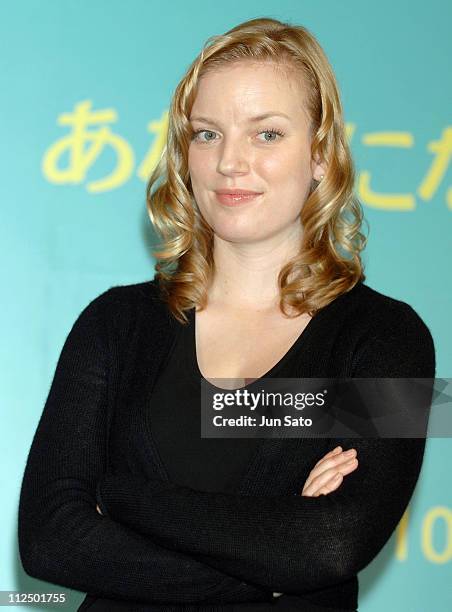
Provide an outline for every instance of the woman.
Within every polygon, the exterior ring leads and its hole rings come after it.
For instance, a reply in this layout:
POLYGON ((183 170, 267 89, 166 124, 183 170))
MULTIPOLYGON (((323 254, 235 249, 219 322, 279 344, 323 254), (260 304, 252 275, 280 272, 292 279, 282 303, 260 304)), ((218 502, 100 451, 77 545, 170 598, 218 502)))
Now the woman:
POLYGON ((262 377, 434 377, 435 351, 429 329, 410 306, 365 286, 360 253, 364 246, 361 207, 353 195, 354 174, 335 77, 321 47, 306 29, 270 19, 254 19, 210 40, 178 85, 171 104, 167 148, 148 184, 148 207, 153 224, 163 238, 153 281, 110 288, 90 303, 76 321, 64 345, 27 462, 19 509, 19 545, 24 569, 30 575, 89 593, 79 610, 310 610, 357 610, 358 572, 368 565, 389 539, 411 498, 422 464, 425 439, 316 439, 200 438, 200 377, 215 389, 254 387, 262 377))

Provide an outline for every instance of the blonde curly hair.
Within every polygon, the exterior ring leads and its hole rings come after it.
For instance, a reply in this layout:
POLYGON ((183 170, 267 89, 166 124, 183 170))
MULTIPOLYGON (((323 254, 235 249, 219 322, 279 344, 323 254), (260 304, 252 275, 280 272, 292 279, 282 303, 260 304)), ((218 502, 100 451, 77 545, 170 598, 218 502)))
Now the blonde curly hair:
POLYGON ((162 239, 160 250, 154 250, 156 277, 163 297, 173 315, 182 323, 189 321, 184 311, 196 307, 202 310, 207 304, 209 287, 214 274, 213 245, 213 231, 202 217, 193 195, 188 167, 188 150, 193 131, 188 119, 197 93, 198 80, 208 71, 244 60, 270 62, 277 68, 295 70, 307 85, 307 109, 311 122, 311 154, 326 162, 326 173, 322 182, 312 181, 310 192, 300 212, 303 235, 298 254, 282 267, 278 276, 281 310, 287 317, 289 309, 296 316, 307 312, 311 317, 341 294, 348 291, 365 278, 360 254, 368 240, 360 230, 364 218, 362 208, 354 193, 355 169, 346 136, 342 107, 334 73, 320 44, 305 27, 281 22, 271 18, 257 18, 242 23, 223 34, 210 37, 177 86, 170 105, 166 146, 148 181, 146 195, 148 215, 157 233, 162 239), (152 193, 152 188, 161 178, 163 180, 152 193))

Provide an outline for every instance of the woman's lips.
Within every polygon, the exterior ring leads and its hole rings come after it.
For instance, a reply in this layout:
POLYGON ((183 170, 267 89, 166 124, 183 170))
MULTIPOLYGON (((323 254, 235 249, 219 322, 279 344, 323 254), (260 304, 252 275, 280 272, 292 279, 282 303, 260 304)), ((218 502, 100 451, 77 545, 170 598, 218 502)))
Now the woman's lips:
POLYGON ((229 206, 236 206, 254 200, 262 195, 261 193, 239 194, 223 194, 215 193, 216 197, 220 203, 229 206))

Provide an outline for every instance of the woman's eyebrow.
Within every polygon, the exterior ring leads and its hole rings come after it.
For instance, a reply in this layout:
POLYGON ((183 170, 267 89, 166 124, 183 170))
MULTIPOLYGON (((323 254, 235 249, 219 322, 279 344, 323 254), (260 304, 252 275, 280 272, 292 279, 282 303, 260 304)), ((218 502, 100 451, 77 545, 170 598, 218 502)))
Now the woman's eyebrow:
MULTIPOLYGON (((286 114, 282 112, 270 111, 265 113, 248 118, 247 121, 252 123, 260 121, 268 118, 277 116, 285 118, 290 121, 291 121, 290 117, 286 114)), ((208 117, 202 116, 197 116, 193 117, 190 117, 189 121, 195 121, 209 123, 214 125, 218 125, 214 120, 208 117)))

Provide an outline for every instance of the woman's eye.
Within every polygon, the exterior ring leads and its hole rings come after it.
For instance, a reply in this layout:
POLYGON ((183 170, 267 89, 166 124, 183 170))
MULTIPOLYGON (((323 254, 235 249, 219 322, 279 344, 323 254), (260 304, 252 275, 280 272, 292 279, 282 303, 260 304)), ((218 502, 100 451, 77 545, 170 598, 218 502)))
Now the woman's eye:
POLYGON ((259 134, 270 135, 273 137, 270 139, 264 138, 265 142, 273 142, 277 140, 276 136, 278 136, 282 137, 284 134, 278 130, 271 129, 269 130, 265 130, 259 134))
MULTIPOLYGON (((215 132, 208 130, 199 130, 193 133, 193 139, 198 139, 198 136, 203 133, 207 134, 208 135, 215 135, 215 132)), ((202 140, 205 142, 208 142, 215 139, 210 137, 205 140, 201 139, 202 140)))

